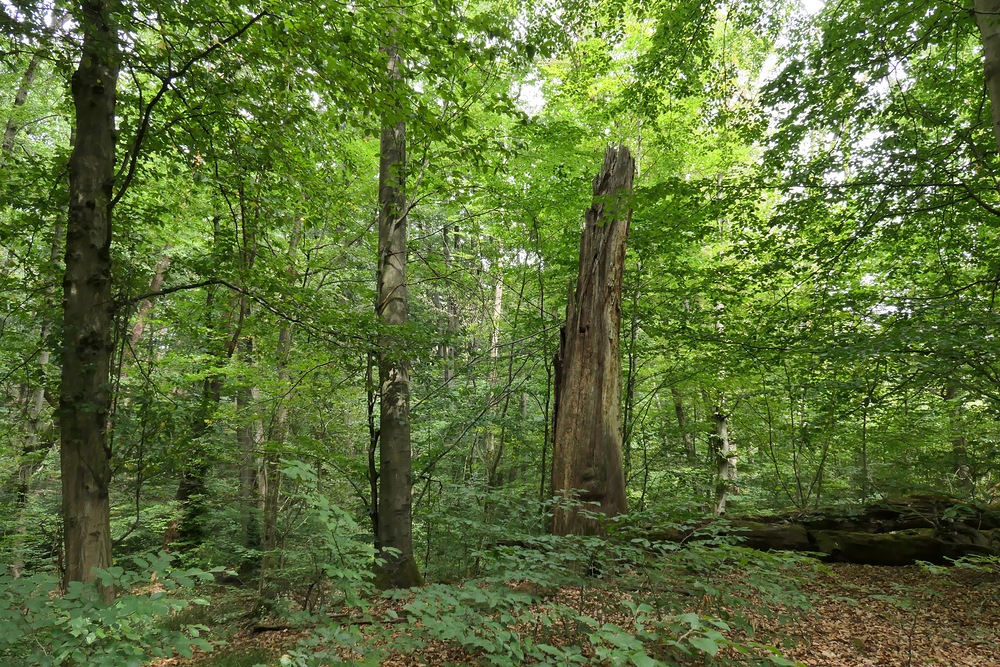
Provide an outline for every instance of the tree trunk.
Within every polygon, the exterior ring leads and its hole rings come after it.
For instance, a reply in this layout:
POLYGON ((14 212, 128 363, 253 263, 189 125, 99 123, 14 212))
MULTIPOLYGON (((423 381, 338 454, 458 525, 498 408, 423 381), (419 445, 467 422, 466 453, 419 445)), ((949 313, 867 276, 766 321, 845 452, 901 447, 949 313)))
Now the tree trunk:
POLYGON ((698 461, 696 446, 693 434, 690 429, 684 410, 682 397, 680 391, 675 387, 671 387, 671 394, 681 436, 686 462, 692 466, 696 465, 698 461))
MULTIPOLYGON (((577 289, 570 292, 556 368, 552 479, 553 493, 567 497, 579 491, 581 501, 598 505, 597 511, 609 517, 627 511, 622 455, 620 327, 623 270, 626 244, 631 217, 631 192, 635 163, 626 147, 608 147, 603 166, 593 183, 593 203, 586 213, 581 245, 577 289)), ((599 523, 580 514, 579 510, 571 506, 557 509, 553 519, 553 533, 558 534, 593 534, 602 531, 599 523)))
MULTIPOLYGON (((95 568, 108 568, 111 564, 109 485, 111 475, 107 431, 111 401, 110 386, 113 310, 111 280, 112 201, 115 165, 115 109, 119 62, 118 32, 112 21, 109 3, 97 1, 84 2, 78 20, 83 37, 82 55, 71 85, 76 116, 75 143, 69 161, 70 204, 65 255, 62 373, 59 408, 62 493, 65 560, 64 582, 93 581, 96 577, 95 568)), ((102 588, 103 597, 110 603, 115 596, 112 586, 102 588)))
POLYGON ((44 53, 43 49, 38 49, 33 54, 15 94, 12 115, 7 121, 0 147, 0 161, 13 151, 15 137, 20 127, 15 116, 19 107, 23 106, 26 102, 28 93, 34 81, 44 53))
POLYGON ((976 23, 980 31, 983 45, 985 83, 991 104, 994 136, 998 150, 1000 150, 1000 0, 973 0, 973 6, 976 23))
MULTIPOLYGON (((494 296, 491 317, 490 348, 490 369, 488 381, 487 405, 491 406, 488 410, 492 416, 496 414, 495 404, 499 382, 500 334, 501 319, 503 315, 503 301, 504 285, 502 260, 497 265, 498 274, 494 287, 494 296)), ((484 464, 487 487, 491 488, 499 485, 496 475, 502 454, 503 445, 502 440, 498 448, 496 441, 496 426, 494 417, 486 420, 484 439, 484 464)))
POLYGON ((636 347, 639 328, 639 301, 641 290, 641 280, 642 270, 641 263, 636 272, 636 281, 631 296, 631 318, 630 322, 627 355, 628 362, 626 371, 622 445, 624 461, 624 474, 627 484, 631 477, 631 457, 632 435, 635 424, 635 393, 637 381, 638 359, 636 347))
MULTIPOLYGON (((17 116, 19 108, 25 105, 28 95, 33 84, 42 61, 48 54, 50 49, 47 44, 52 35, 46 34, 46 44, 38 48, 33 52, 16 91, 13 103, 11 116, 7 121, 0 146, 0 165, 13 150, 17 133, 22 127, 17 116)), ((49 32, 54 33, 63 27, 69 18, 69 14, 65 10, 51 16, 51 27, 49 32)))
MULTIPOLYGON (((288 433, 290 377, 288 368, 292 349, 293 335, 292 324, 284 320, 279 328, 275 354, 278 385, 283 395, 275 410, 268 436, 260 471, 259 492, 262 502, 262 524, 261 547, 263 553, 259 583, 259 595, 270 596, 274 593, 268 590, 269 579, 280 562, 278 555, 282 545, 277 523, 281 496, 281 482, 280 461, 288 433)), ((302 233, 303 217, 297 216, 289 243, 288 260, 288 276, 290 285, 294 283, 297 275, 297 249, 302 233)))
MULTIPOLYGON (((380 147, 377 291, 376 313, 383 328, 379 336, 378 353, 380 396, 379 437, 379 486, 377 543, 381 551, 375 582, 382 589, 413 587, 422 582, 413 554, 411 501, 412 477, 408 367, 405 358, 405 344, 398 335, 407 320, 408 306, 406 275, 407 249, 407 204, 405 195, 406 163, 406 129, 401 109, 397 108, 383 116, 380 147)), ((401 61, 396 45, 387 48, 388 87, 398 91, 401 78, 401 61)))
MULTIPOLYGON (((38 315, 41 322, 38 336, 40 343, 37 382, 30 379, 22 386, 23 398, 18 402, 23 405, 27 418, 25 431, 22 437, 20 457, 14 482, 15 494, 16 535, 10 572, 15 579, 22 574, 24 562, 23 539, 27 532, 25 524, 26 518, 24 512, 29 498, 31 479, 46 457, 53 444, 58 429, 53 416, 45 412, 47 383, 51 354, 49 337, 51 332, 52 324, 47 315, 38 315)), ((54 227, 50 257, 51 267, 58 267, 63 242, 64 224, 58 220, 54 227)), ((54 276, 52 281, 46 281, 42 311, 46 313, 51 312, 55 297, 54 276)))
POLYGON ((952 448, 952 466, 958 487, 971 496, 974 492, 974 479, 969 465, 967 444, 963 420, 964 405, 963 394, 955 381, 948 381, 945 387, 942 396, 945 402, 949 432, 949 437, 952 448))
POLYGON ((729 438, 728 427, 728 416, 722 410, 721 406, 716 406, 713 413, 714 431, 711 437, 712 441, 711 449, 715 455, 717 468, 715 494, 713 513, 717 516, 724 514, 729 492, 734 489, 735 481, 737 477, 737 453, 729 438))
MULTIPOLYGON (((260 486, 258 470, 258 450, 263 440, 263 424, 255 413, 260 394, 260 390, 247 379, 242 380, 236 390, 237 425, 236 432, 238 455, 241 532, 243 536, 243 545, 254 555, 247 558, 240 564, 242 574, 247 575, 258 570, 260 563, 259 553, 262 546, 262 537, 258 511, 260 496, 260 486)), ((252 338, 244 335, 239 342, 239 357, 248 370, 252 369, 254 364, 254 347, 252 338)))
MULTIPOLYGON (((135 353, 134 347, 140 339, 145 329, 146 322, 153 307, 153 301, 151 297, 142 300, 138 306, 135 321, 132 328, 129 341, 135 353)), ((167 244, 160 259, 155 266, 153 277, 148 291, 152 294, 162 289, 166 273, 169 268, 171 259, 169 253, 171 245, 167 244)))
POLYGON ((652 527, 643 529, 641 535, 648 540, 690 544, 726 535, 738 537, 742 546, 763 550, 810 551, 829 561, 892 566, 911 565, 920 560, 944 564, 953 559, 973 554, 996 556, 1000 543, 1000 508, 972 506, 945 496, 925 495, 881 501, 859 509, 841 509, 829 508, 811 513, 796 511, 787 514, 763 516, 731 517, 716 530, 704 530, 712 522, 706 521, 682 530, 652 527))
POLYGON ((209 424, 213 421, 220 400, 223 380, 220 375, 213 375, 203 380, 201 402, 191 424, 191 444, 186 452, 175 498, 180 513, 179 517, 169 524, 163 542, 163 548, 178 547, 188 548, 200 545, 206 537, 207 499, 207 477, 210 467, 210 454, 202 439, 207 437, 209 424))

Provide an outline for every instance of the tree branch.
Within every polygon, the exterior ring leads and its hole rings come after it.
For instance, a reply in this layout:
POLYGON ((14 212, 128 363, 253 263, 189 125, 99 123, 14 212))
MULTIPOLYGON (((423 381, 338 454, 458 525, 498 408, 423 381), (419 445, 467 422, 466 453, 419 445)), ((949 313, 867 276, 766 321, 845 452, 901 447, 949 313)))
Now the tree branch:
POLYGON ((198 62, 209 56, 215 51, 236 40, 261 19, 270 13, 265 10, 255 15, 233 33, 221 40, 217 40, 191 58, 179 69, 170 71, 163 77, 160 88, 143 110, 142 117, 129 154, 127 173, 118 192, 112 200, 111 205, 113 208, 125 194, 135 175, 141 146, 149 130, 153 110, 170 89, 173 81, 184 75, 198 62))

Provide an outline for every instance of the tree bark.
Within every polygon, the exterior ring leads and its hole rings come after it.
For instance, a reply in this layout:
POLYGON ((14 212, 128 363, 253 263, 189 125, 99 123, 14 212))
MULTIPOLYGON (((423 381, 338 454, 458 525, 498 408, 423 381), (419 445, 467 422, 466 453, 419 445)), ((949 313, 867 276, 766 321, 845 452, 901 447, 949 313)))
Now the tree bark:
POLYGON ((991 115, 995 140, 998 151, 1000 151, 1000 0, 974 0, 973 5, 975 20, 980 31, 983 45, 984 65, 984 75, 987 91, 991 104, 991 115))
MULTIPOLYGON (((250 574, 258 570, 261 561, 259 555, 262 545, 261 527, 258 514, 261 488, 258 461, 258 450, 264 438, 263 425, 259 417, 255 414, 260 395, 259 389, 247 378, 242 380, 236 388, 237 427, 236 434, 239 460, 240 520, 244 546, 254 555, 247 558, 240 564, 241 574, 250 574)), ((254 367, 254 346, 252 337, 245 335, 240 339, 238 356, 248 370, 254 367)))
POLYGON ((680 391, 675 387, 671 387, 671 394, 681 436, 686 462, 692 466, 696 465, 698 461, 696 446, 693 434, 690 429, 686 415, 684 410, 683 401, 680 391))
MULTIPOLYGON (((413 481, 412 476, 409 392, 409 375, 404 352, 405 344, 398 336, 408 317, 408 300, 406 278, 407 248, 407 205, 405 193, 406 165, 406 128, 400 108, 396 108, 383 116, 380 146, 377 290, 376 313, 382 327, 378 347, 380 399, 379 430, 379 482, 377 542, 381 561, 376 570, 376 585, 383 589, 412 587, 421 584, 421 579, 413 553, 411 493, 413 481)), ((394 44, 387 48, 387 77, 390 92, 401 89, 401 58, 394 44)))
POLYGON ((969 463, 968 450, 963 421, 963 414, 965 405, 963 393, 955 381, 948 381, 944 388, 942 396, 945 402, 949 432, 949 437, 952 448, 952 466, 958 487, 970 495, 974 492, 974 479, 969 463))
MULTIPOLYGON (((57 432, 56 415, 47 413, 45 408, 51 352, 49 339, 52 327, 52 323, 47 315, 39 314, 40 324, 38 335, 40 346, 37 380, 28 379, 22 387, 22 397, 19 401, 24 407, 27 419, 21 440, 20 457, 14 482, 15 497, 16 533, 10 572, 15 579, 22 575, 24 562, 23 539, 26 533, 25 514, 31 488, 31 479, 53 446, 57 432)), ((50 254, 51 267, 58 267, 63 241, 64 225, 60 219, 55 223, 50 254)), ((55 287, 54 278, 46 282, 42 312, 49 313, 54 305, 55 287)))
POLYGON ((704 529, 712 523, 707 521, 683 530, 650 528, 643 530, 642 536, 650 540, 690 544, 727 535, 739 538, 741 546, 762 550, 810 551, 827 561, 892 566, 911 565, 918 561, 941 563, 972 554, 997 555, 1000 544, 1000 508, 968 505, 947 496, 914 496, 882 501, 854 510, 828 508, 812 513, 797 511, 787 514, 764 516, 730 517, 718 531, 704 529))
MULTIPOLYGON (((502 261, 498 263, 498 274, 494 287, 494 296, 491 316, 490 349, 490 369, 488 380, 487 404, 491 406, 495 404, 499 384, 500 336, 500 327, 503 314, 503 296, 504 290, 503 267, 502 261)), ((503 441, 497 447, 495 427, 495 419, 486 419, 484 439, 484 467, 486 471, 486 477, 487 487, 492 488, 499 485, 496 475, 503 449, 503 441)), ((490 413, 495 415, 497 411, 494 407, 490 407, 490 413)))
POLYGON ((638 359, 636 347, 639 328, 639 302, 641 290, 641 281, 642 269, 641 262, 636 274, 636 283, 631 295, 631 318, 630 322, 627 355, 627 369, 626 374, 623 425, 623 436, 622 441, 624 474, 627 485, 632 475, 631 449, 635 418, 635 394, 637 381, 638 359))
MULTIPOLYGON (((111 285, 112 202, 116 156, 115 121, 116 89, 119 72, 119 35, 112 19, 111 2, 85 1, 77 19, 83 36, 81 60, 70 85, 76 114, 75 143, 69 161, 70 203, 66 242, 63 312, 64 323, 63 362, 59 406, 61 468, 65 561, 64 583, 95 580, 95 569, 111 566, 109 485, 111 476, 107 430, 111 402, 110 383, 113 312, 111 285)), ((102 587, 103 598, 110 603, 115 596, 112 586, 102 587)))
MULTIPOLYGON (((135 321, 131 330, 129 341, 133 348, 141 338, 146 326, 146 322, 153 307, 153 298, 142 299, 138 306, 135 321)), ((162 288, 166 273, 169 268, 171 259, 169 253, 171 245, 167 244, 160 259, 155 266, 154 275, 150 283, 148 293, 156 293, 162 288)))
MULTIPOLYGON (((552 479, 553 493, 567 498, 578 491, 580 501, 597 504, 595 510, 610 517, 627 511, 622 454, 620 329, 623 267, 631 214, 631 193, 635 163, 626 147, 608 147, 602 168, 593 183, 594 202, 585 214, 585 227, 582 233, 577 287, 569 294, 566 322, 562 332, 556 367, 552 479)), ((601 533, 600 523, 583 515, 577 507, 570 505, 557 508, 553 520, 553 532, 558 535, 601 533)))
POLYGON ((713 412, 714 431, 712 435, 712 450, 715 456, 717 469, 716 478, 715 499, 713 509, 713 513, 717 516, 724 514, 729 492, 734 489, 735 482, 737 478, 737 452, 730 439, 728 431, 728 415, 724 413, 721 406, 716 406, 713 412))

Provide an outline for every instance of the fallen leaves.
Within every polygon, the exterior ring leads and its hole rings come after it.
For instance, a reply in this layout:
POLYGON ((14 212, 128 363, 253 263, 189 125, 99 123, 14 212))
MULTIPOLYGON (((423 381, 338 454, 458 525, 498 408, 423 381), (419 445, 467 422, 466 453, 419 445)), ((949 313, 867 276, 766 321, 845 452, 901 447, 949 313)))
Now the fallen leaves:
MULTIPOLYGON (((756 641, 780 646, 784 655, 810 667, 916 667, 920 666, 979 667, 1000 667, 1000 574, 955 568, 933 572, 916 567, 895 568, 857 565, 835 565, 808 585, 815 610, 784 626, 774 623, 772 610, 763 609, 750 615, 756 641)), ((572 607, 602 623, 614 623, 623 628, 629 627, 629 615, 623 612, 632 594, 612 587, 605 589, 566 588, 553 591, 551 601, 572 607)), ((386 667, 436 666, 480 663, 477 655, 447 642, 431 641, 416 652, 392 652, 380 662, 386 667)), ((246 633, 231 639, 229 648, 262 649, 276 657, 293 646, 305 634, 286 631, 246 633)), ((364 635, 370 641, 391 644, 394 633, 409 633, 407 624, 392 624, 364 635)), ((378 600, 367 618, 391 617, 390 609, 402 618, 399 602, 378 600)), ((160 661, 154 667, 193 667, 210 664, 203 655, 191 659, 160 661)), ((558 628, 535 625, 549 640, 558 628)), ((573 632, 565 632, 566 641, 572 641, 573 632)), ((352 622, 348 617, 339 619, 345 625, 352 622)))

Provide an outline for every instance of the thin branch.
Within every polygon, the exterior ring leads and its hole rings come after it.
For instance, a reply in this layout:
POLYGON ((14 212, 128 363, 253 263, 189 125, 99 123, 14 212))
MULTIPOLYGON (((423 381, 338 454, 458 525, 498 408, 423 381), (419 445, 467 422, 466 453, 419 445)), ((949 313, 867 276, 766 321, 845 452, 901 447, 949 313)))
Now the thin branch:
POLYGON ((153 110, 169 90, 174 80, 184 75, 197 63, 210 55, 217 50, 241 37, 248 30, 270 12, 263 10, 254 16, 246 23, 230 35, 221 40, 217 40, 187 61, 184 65, 177 70, 170 71, 163 77, 160 88, 144 109, 140 123, 130 151, 128 163, 128 171, 116 196, 112 199, 111 206, 114 207, 126 192, 134 177, 137 169, 139 152, 149 130, 153 110))

